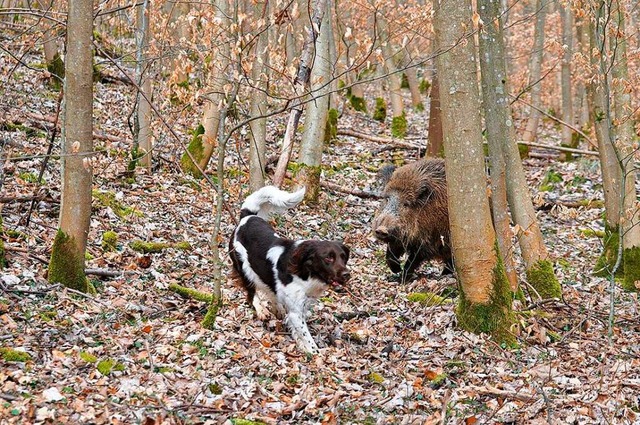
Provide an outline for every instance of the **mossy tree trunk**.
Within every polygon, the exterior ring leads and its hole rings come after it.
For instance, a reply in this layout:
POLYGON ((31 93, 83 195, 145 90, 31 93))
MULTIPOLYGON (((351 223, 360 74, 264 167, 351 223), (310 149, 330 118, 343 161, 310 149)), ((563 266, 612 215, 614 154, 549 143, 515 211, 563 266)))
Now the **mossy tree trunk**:
MULTIPOLYGON (((259 34, 255 49, 256 60, 253 62, 251 75, 255 89, 253 93, 250 108, 252 117, 266 116, 267 110, 267 84, 269 69, 269 51, 268 47, 270 35, 273 31, 271 25, 268 30, 264 30, 259 34)), ((263 117, 250 122, 249 174, 249 181, 250 191, 254 192, 265 185, 266 147, 267 118, 263 117)), ((269 1, 257 1, 254 7, 257 16, 262 16, 266 20, 270 15, 269 1)))
POLYGON ((513 258, 512 238, 513 234, 511 230, 506 187, 506 167, 503 150, 507 143, 514 143, 508 137, 512 135, 509 129, 513 127, 509 108, 509 102, 506 82, 507 78, 504 53, 504 42, 500 17, 500 0, 479 0, 478 7, 481 19, 485 22, 496 22, 498 25, 488 25, 480 34, 479 39, 482 91, 485 121, 486 126, 490 160, 490 170, 492 214, 499 248, 512 291, 516 292, 519 285, 513 258))
POLYGON ((223 0, 216 0, 216 18, 219 23, 219 28, 215 51, 215 59, 212 63, 208 78, 210 83, 205 95, 205 107, 202 122, 204 133, 199 140, 192 140, 188 147, 197 164, 195 166, 187 153, 183 154, 182 162, 183 170, 197 177, 205 171, 217 144, 217 136, 220 123, 220 117, 221 105, 225 102, 224 89, 230 65, 230 56, 231 18, 229 14, 230 2, 223 0))
POLYGON ((447 180, 448 200, 452 248, 461 294, 456 313, 460 326, 473 332, 488 332, 501 341, 512 340, 507 331, 512 324, 511 301, 511 290, 497 250, 495 232, 492 225, 490 209, 486 191, 481 119, 477 112, 481 107, 480 103, 473 36, 471 0, 434 0, 436 42, 441 53, 437 59, 437 70, 440 80, 440 88, 447 180), (457 21, 460 25, 450 25, 457 21))
MULTIPOLYGON (((60 45, 55 28, 48 19, 41 19, 42 30, 43 34, 43 46, 45 62, 49 73, 51 74, 51 84, 55 89, 59 89, 62 85, 64 78, 64 64, 60 52, 60 45)), ((42 10, 48 13, 52 11, 55 3, 53 0, 39 0, 34 3, 34 7, 42 10)))
MULTIPOLYGON (((587 85, 587 92, 591 114, 596 136, 602 173, 606 216, 605 227, 605 248, 602 256, 598 259, 596 272, 603 271, 609 274, 614 271, 614 267, 618 254, 618 248, 611 245, 615 252, 608 252, 610 241, 614 239, 618 240, 620 218, 622 179, 622 169, 613 144, 612 124, 609 100, 610 93, 607 76, 609 66, 606 62, 607 53, 604 33, 605 29, 591 22, 589 32, 590 50, 600 53, 591 55, 591 64, 594 70, 594 74, 587 85)), ((600 2, 601 8, 604 8, 604 2, 600 2)))
POLYGON ((389 28, 389 24, 384 17, 379 16, 377 21, 378 25, 380 40, 384 57, 384 66, 388 75, 389 87, 389 92, 391 101, 392 117, 392 124, 391 131, 393 136, 402 138, 406 135, 407 125, 402 96, 402 74, 398 71, 396 58, 398 53, 392 45, 389 28))
POLYGON ((333 61, 330 55, 329 47, 332 21, 328 2, 327 4, 316 45, 316 55, 311 73, 311 93, 316 99, 309 103, 306 112, 299 157, 300 170, 298 174, 298 183, 306 187, 305 198, 307 202, 317 202, 320 189, 320 167, 322 163, 322 159, 330 98, 330 85, 326 83, 331 80, 331 68, 333 61))
POLYGON ((62 190, 59 229, 53 245, 48 275, 49 281, 59 283, 83 292, 89 292, 92 288, 84 273, 85 253, 90 222, 91 204, 92 165, 87 153, 93 151, 92 134, 93 72, 92 55, 93 3, 82 0, 70 0, 69 4, 65 79, 64 122, 62 136, 62 190))
POLYGON ((533 107, 530 109, 530 113, 523 136, 524 142, 533 142, 536 138, 540 113, 538 110, 541 106, 541 73, 544 51, 544 37, 545 23, 548 6, 547 0, 536 0, 535 5, 535 15, 534 40, 530 58, 529 71, 529 87, 531 91, 531 103, 533 107))
POLYGON ((632 84, 629 78, 627 54, 627 35, 625 21, 624 5, 617 0, 613 4, 613 13, 615 18, 612 23, 617 23, 616 33, 620 36, 609 38, 612 44, 611 49, 615 53, 612 71, 613 81, 614 113, 616 125, 614 129, 617 146, 620 152, 620 156, 623 173, 622 211, 620 223, 620 229, 622 236, 624 275, 622 283, 623 288, 629 291, 640 291, 640 285, 636 284, 640 279, 640 211, 637 204, 636 181, 636 169, 634 165, 634 157, 636 149, 637 137, 634 130, 633 109, 631 102, 632 84))

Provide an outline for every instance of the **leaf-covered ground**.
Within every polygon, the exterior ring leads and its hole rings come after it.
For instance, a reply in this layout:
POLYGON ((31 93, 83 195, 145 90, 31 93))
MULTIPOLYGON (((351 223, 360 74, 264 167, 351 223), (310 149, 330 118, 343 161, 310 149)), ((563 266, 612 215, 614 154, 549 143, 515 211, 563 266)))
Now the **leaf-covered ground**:
MULTIPOLYGON (((302 355, 279 321, 259 322, 248 307, 242 291, 228 282, 223 283, 224 304, 212 332, 199 326, 207 307, 203 302, 184 299, 167 289, 171 282, 210 292, 215 264, 210 248, 216 193, 206 182, 186 178, 176 166, 182 147, 158 125, 156 169, 152 175, 138 170, 134 182, 125 178, 129 137, 126 123, 133 99, 127 86, 96 84, 95 131, 116 137, 96 139, 95 190, 113 194, 116 204, 94 199, 88 250, 88 267, 124 272, 120 277, 90 277, 99 291, 96 297, 82 296, 46 282, 46 265, 57 224, 60 194, 59 161, 54 156, 46 167, 41 185, 36 182, 50 138, 32 114, 54 117, 57 95, 48 90, 39 73, 23 69, 15 72, 9 57, 0 55, 2 73, 3 217, 8 263, 0 280, 0 423, 184 423, 243 423, 240 419, 271 423, 527 423, 623 424, 640 422, 640 352, 637 296, 615 289, 615 323, 610 343, 607 333, 610 301, 608 280, 591 276, 593 266, 601 250, 602 202, 593 202, 591 207, 570 206, 570 201, 603 199, 599 168, 593 156, 562 164, 551 153, 525 162, 529 181, 540 209, 539 217, 563 287, 563 301, 518 304, 518 347, 502 348, 485 337, 463 332, 456 327, 455 301, 426 306, 407 300, 407 293, 428 291, 455 295, 455 280, 439 277, 439 264, 423 267, 420 277, 405 286, 392 281, 383 261, 383 246, 372 238, 369 226, 378 201, 325 190, 317 206, 302 205, 274 222, 279 233, 295 238, 342 238, 352 249, 351 264, 353 279, 343 292, 330 292, 316 305, 309 324, 323 350, 315 358, 302 355), (133 251, 128 244, 136 239, 173 243, 189 241, 191 250, 169 248, 146 256, 133 251), (108 230, 118 233, 117 249, 112 252, 102 248, 102 235, 108 230), (31 203, 19 199, 37 194, 40 200, 29 215, 31 203), (546 175, 546 180, 547 192, 538 192, 546 175)), ((326 149, 323 179, 346 188, 369 190, 381 163, 414 160, 418 154, 402 148, 377 152, 384 144, 343 137, 326 149)), ((234 215, 246 192, 244 166, 246 138, 237 137, 228 154, 227 204, 234 215)), ((390 129, 346 108, 339 126, 374 135, 388 135, 390 129)), ((192 112, 172 117, 174 129, 188 141, 186 131, 196 125, 198 113, 192 112)), ((410 139, 425 133, 425 113, 408 110, 410 139)), ((271 154, 276 153, 283 128, 282 116, 270 124, 271 154)), ((546 122, 541 142, 557 144, 558 129, 546 122)), ((225 212, 220 244, 224 247, 235 220, 225 212)), ((58 139, 53 152, 60 152, 58 139)))

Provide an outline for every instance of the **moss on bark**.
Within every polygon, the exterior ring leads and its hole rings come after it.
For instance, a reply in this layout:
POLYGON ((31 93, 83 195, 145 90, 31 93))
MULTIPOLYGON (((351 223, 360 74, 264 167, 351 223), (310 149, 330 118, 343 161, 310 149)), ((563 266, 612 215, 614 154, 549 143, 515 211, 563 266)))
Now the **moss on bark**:
POLYGON ((393 117, 391 127, 391 132, 393 137, 404 138, 407 132, 407 120, 404 112, 401 116, 393 117))
POLYGON ((338 122, 339 113, 337 109, 331 108, 328 112, 325 132, 325 136, 324 141, 326 145, 330 143, 337 138, 338 122))
POLYGON ((317 203, 320 191, 320 184, 321 166, 312 166, 304 164, 301 164, 297 171, 297 175, 301 184, 305 186, 306 190, 304 198, 305 201, 311 203, 317 203))
MULTIPOLYGON (((603 241, 604 248, 602 253, 596 262, 594 269, 594 275, 600 277, 608 277, 611 275, 617 259, 619 247, 619 228, 612 229, 607 226, 605 229, 605 234, 603 241)), ((624 276, 624 260, 615 272, 616 277, 620 277, 624 276)))
POLYGON ((204 302, 211 303, 214 295, 207 293, 195 290, 195 289, 185 287, 175 283, 171 283, 168 289, 172 291, 185 298, 189 298, 204 302))
POLYGON ((386 120, 387 112, 387 108, 385 100, 381 97, 377 97, 375 100, 376 104, 373 114, 373 119, 380 122, 384 122, 386 120))
POLYGON ((622 281, 622 288, 627 291, 634 292, 640 292, 640 246, 623 250, 624 274, 624 278, 622 281))
POLYGON ((59 53, 56 53, 52 61, 47 63, 47 68, 48 72, 52 75, 50 79, 50 84, 56 91, 61 89, 65 74, 65 67, 64 62, 61 57, 59 53))
POLYGON ((542 299, 558 298, 558 299, 562 298, 562 289, 560 284, 555 275, 552 262, 548 260, 542 260, 537 262, 526 271, 527 279, 530 285, 535 289, 542 299))
POLYGON ((459 302, 456 311, 456 315, 461 328, 476 333, 488 333, 493 339, 502 344, 513 345, 516 341, 514 336, 510 329, 515 320, 512 308, 512 302, 513 294, 500 256, 496 247, 497 263, 493 270, 492 285, 490 291, 489 300, 487 304, 473 303, 467 300, 463 290, 460 291, 459 302))
MULTIPOLYGON (((192 138, 187 148, 187 150, 196 161, 199 162, 203 159, 204 149, 202 138, 205 130, 201 123, 198 127, 191 132, 192 138)), ((202 177, 202 174, 187 152, 185 152, 181 158, 181 165, 183 172, 188 173, 197 178, 202 177)))
POLYGON ((212 295, 211 301, 207 312, 204 317, 202 323, 203 328, 210 330, 214 328, 216 318, 219 310, 222 305, 222 299, 212 295))
POLYGON ((71 288, 84 293, 95 293, 95 289, 88 280, 84 272, 84 252, 78 252, 77 246, 74 238, 69 236, 59 229, 54 240, 48 272, 48 279, 50 283, 60 283, 67 287, 71 288))

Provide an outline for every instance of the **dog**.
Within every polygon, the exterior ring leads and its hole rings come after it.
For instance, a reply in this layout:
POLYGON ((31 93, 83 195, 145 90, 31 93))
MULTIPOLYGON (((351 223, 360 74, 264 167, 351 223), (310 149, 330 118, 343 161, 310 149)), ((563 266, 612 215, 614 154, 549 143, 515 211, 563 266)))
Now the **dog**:
POLYGON ((306 318, 314 301, 322 295, 329 286, 343 285, 350 279, 350 273, 346 265, 350 252, 347 246, 337 241, 309 240, 296 241, 278 236, 270 224, 266 221, 271 213, 282 213, 300 203, 304 196, 305 188, 292 193, 281 190, 273 186, 265 186, 247 197, 241 207, 240 220, 230 239, 229 251, 233 266, 232 277, 236 279, 246 291, 248 304, 253 306, 259 319, 264 320, 268 318, 268 312, 256 297, 256 291, 265 295, 270 302, 271 312, 279 318, 283 318, 300 348, 309 353, 318 353, 318 347, 310 333, 306 322, 306 318))

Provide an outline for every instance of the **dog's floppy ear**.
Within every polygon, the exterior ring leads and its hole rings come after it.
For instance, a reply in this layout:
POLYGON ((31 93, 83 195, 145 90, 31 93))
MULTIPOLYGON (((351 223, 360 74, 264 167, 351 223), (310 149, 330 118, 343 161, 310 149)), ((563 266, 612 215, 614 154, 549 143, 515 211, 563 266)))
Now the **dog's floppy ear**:
POLYGON ((310 272, 309 267, 312 261, 312 256, 315 250, 314 249, 312 241, 306 241, 295 247, 293 251, 288 265, 289 272, 298 276, 303 279, 307 279, 310 272))
POLYGON ((340 242, 339 244, 342 249, 344 252, 346 256, 346 258, 345 262, 348 261, 348 260, 350 256, 350 248, 346 245, 344 243, 340 242))

